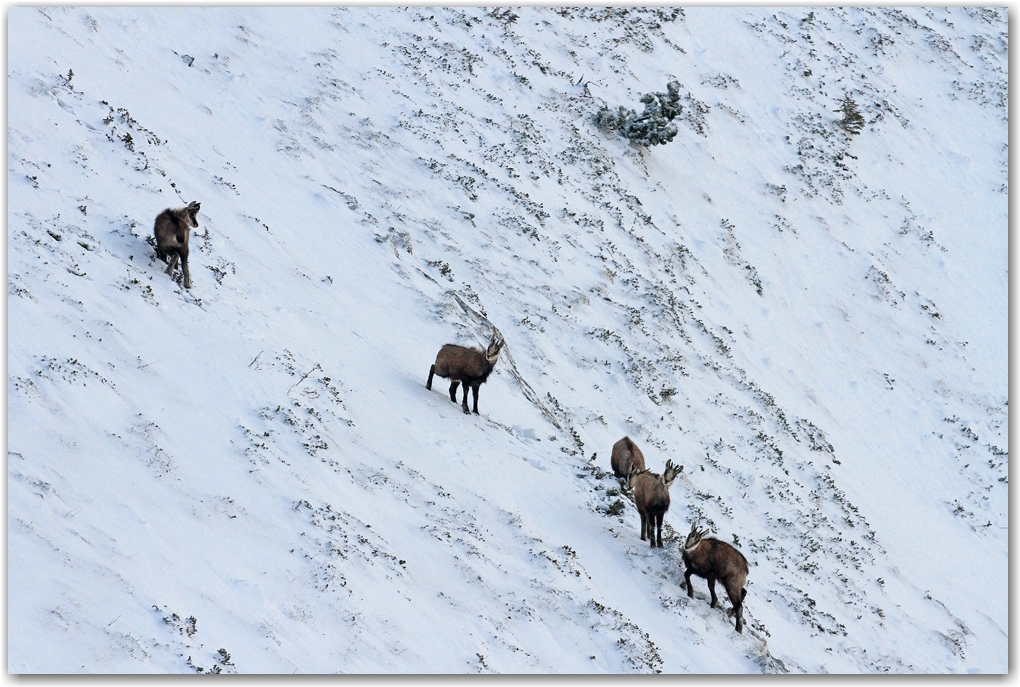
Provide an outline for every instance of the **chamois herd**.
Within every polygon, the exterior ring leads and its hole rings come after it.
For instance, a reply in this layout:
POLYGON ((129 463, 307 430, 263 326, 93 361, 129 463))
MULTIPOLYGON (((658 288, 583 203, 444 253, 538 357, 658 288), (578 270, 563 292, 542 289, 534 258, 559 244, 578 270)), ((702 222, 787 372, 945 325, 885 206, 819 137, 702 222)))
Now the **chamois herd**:
MULTIPOLYGON (((656 474, 646 468, 643 454, 632 440, 626 436, 614 444, 611 456, 611 466, 616 477, 624 480, 631 491, 640 517, 640 538, 650 540, 651 547, 662 547, 661 529, 663 518, 670 505, 669 488, 683 469, 668 459, 663 474, 656 474)), ((689 598, 694 596, 691 575, 707 578, 711 599, 711 607, 715 608, 718 602, 715 590, 715 581, 722 581, 731 602, 736 620, 736 632, 743 632, 743 600, 746 595, 745 585, 749 567, 744 556, 730 544, 713 538, 707 538, 708 530, 699 530, 693 524, 683 548, 682 557, 685 568, 685 584, 689 598)))
MULTIPOLYGON (((670 505, 669 489, 683 468, 668 461, 662 474, 654 473, 647 468, 642 452, 628 436, 614 443, 611 456, 611 467, 615 476, 624 483, 631 493, 640 517, 640 540, 649 540, 652 548, 663 546, 661 530, 664 516, 670 505)), ((737 633, 743 631, 743 603, 748 567, 745 557, 730 544, 707 536, 709 530, 699 530, 693 523, 682 552, 686 590, 690 598, 694 596, 691 575, 707 579, 713 609, 718 604, 714 582, 721 581, 733 606, 737 633)), ((469 388, 473 394, 473 413, 478 414, 479 387, 486 381, 496 364, 505 341, 494 333, 485 351, 449 344, 442 346, 429 372, 425 388, 431 390, 435 374, 450 381, 449 395, 452 402, 457 403, 456 393, 459 385, 463 388, 462 406, 464 413, 470 414, 468 403, 469 388)), ((186 207, 174 210, 166 209, 157 216, 154 229, 157 256, 168 264, 166 273, 171 276, 179 260, 182 269, 184 287, 190 289, 191 285, 188 263, 190 229, 198 227, 197 215, 201 204, 192 200, 186 207)))

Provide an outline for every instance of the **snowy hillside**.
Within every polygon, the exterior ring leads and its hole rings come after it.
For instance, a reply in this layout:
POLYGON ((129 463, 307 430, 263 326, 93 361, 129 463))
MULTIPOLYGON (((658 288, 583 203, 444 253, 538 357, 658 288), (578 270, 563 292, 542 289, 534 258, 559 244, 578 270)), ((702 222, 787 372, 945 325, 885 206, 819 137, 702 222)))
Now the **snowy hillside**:
POLYGON ((1007 668, 1007 17, 1005 9, 784 9, 67 8, 16 7, 8 11, 8 668, 13 673, 74 672, 1005 672, 1007 668), (736 634, 725 593, 712 610, 705 579, 695 578, 693 599, 683 590, 682 538, 695 523, 738 547, 750 562, 743 634, 736 634), (662 550, 639 540, 637 511, 608 468, 611 446, 629 434, 654 472, 679 462, 662 550), (495 330, 508 342, 472 416, 450 402, 445 379, 425 390, 429 368, 443 343, 483 344, 495 330), (678 134, 668 145, 640 147, 593 124, 600 107, 641 109, 640 96, 680 83, 678 134), (156 214, 201 201, 191 244, 191 290, 166 275, 149 239, 156 214), (851 96, 865 121, 857 135, 841 126, 840 104, 851 96))

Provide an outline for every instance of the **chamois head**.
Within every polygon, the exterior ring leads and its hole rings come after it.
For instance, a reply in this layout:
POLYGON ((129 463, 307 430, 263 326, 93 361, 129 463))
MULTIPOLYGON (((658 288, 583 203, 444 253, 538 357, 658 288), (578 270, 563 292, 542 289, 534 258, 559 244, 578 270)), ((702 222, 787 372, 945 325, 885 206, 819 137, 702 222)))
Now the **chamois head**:
POLYGON ((691 530, 686 540, 684 547, 685 551, 691 552, 695 550, 701 542, 703 538, 709 534, 709 530, 707 529, 700 531, 698 530, 696 525, 692 524, 691 530))
POLYGON ((667 490, 675 479, 683 469, 682 465, 678 466, 668 459, 663 475, 663 484, 666 486, 667 490))
POLYGON ((197 215, 200 209, 200 203, 196 201, 192 201, 184 209, 183 216, 191 227, 196 228, 199 226, 197 220, 197 215))
POLYGON ((491 336, 490 341, 485 352, 485 356, 486 360, 490 365, 494 365, 498 359, 502 348, 506 342, 494 333, 491 336))
POLYGON ((642 475, 650 473, 650 469, 644 468, 639 468, 635 465, 631 465, 630 470, 627 476, 627 486, 633 490, 638 479, 642 475))

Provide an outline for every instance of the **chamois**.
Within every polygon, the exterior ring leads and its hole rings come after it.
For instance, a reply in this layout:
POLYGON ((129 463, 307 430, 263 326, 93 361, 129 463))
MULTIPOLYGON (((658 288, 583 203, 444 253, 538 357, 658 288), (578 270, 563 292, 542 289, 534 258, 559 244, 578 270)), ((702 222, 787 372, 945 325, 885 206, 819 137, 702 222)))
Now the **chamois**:
POLYGON ((435 362, 431 367, 425 389, 431 390, 434 375, 451 379, 449 394, 452 402, 456 403, 456 393, 458 385, 463 383, 463 412, 469 415, 468 402, 468 392, 469 386, 473 391, 474 414, 478 414, 478 398, 480 385, 485 382, 495 365, 505 341, 494 333, 485 352, 453 344, 442 345, 435 362))
POLYGON ((629 437, 626 436, 614 444, 611 457, 611 467, 616 477, 625 479, 629 477, 632 465, 636 470, 640 471, 645 469, 644 457, 640 450, 629 437))
POLYGON ((646 470, 639 470, 632 465, 628 478, 628 484, 633 491, 635 503, 641 518, 641 541, 645 540, 647 535, 652 548, 662 547, 661 529, 664 515, 670 505, 669 489, 678 474, 683 470, 683 466, 677 466, 668 460, 663 474, 659 475, 646 470))
POLYGON ((736 618, 736 631, 742 634, 743 620, 743 601, 746 595, 746 580, 749 568, 746 559, 737 549, 725 542, 712 538, 705 538, 709 530, 698 531, 696 525, 692 525, 683 550, 682 557, 686 569, 684 574, 689 598, 694 596, 691 578, 693 574, 707 579, 711 597, 711 607, 716 607, 718 601, 715 590, 715 583, 717 579, 723 582, 733 607, 736 618))
POLYGON ((197 217, 200 207, 200 202, 192 201, 186 207, 174 210, 168 208, 159 214, 155 220, 154 231, 156 243, 156 252, 158 257, 169 264, 165 274, 172 275, 179 259, 182 265, 183 275, 183 284, 186 289, 191 289, 190 275, 188 264, 190 229, 198 227, 197 217))

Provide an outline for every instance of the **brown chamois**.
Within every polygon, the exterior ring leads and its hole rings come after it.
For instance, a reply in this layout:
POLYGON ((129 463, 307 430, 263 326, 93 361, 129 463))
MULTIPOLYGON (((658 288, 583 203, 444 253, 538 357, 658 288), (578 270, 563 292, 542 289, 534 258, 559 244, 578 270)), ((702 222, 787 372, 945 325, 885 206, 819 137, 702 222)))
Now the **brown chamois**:
POLYGON ((165 274, 172 275, 179 259, 182 265, 183 275, 183 284, 186 289, 191 289, 190 275, 188 264, 190 229, 198 227, 197 217, 200 207, 200 202, 192 201, 186 207, 174 210, 168 208, 159 214, 155 221, 154 230, 156 245, 156 255, 169 264, 165 274))
POLYGON ((711 597, 711 607, 716 607, 718 601, 715 590, 715 583, 718 579, 724 584, 736 618, 736 631, 742 634, 743 622, 743 601, 746 595, 745 585, 749 569, 746 559, 737 549, 725 542, 712 538, 705 538, 709 530, 698 531, 696 525, 692 525, 683 550, 682 557, 686 569, 684 574, 689 598, 694 596, 691 576, 696 575, 707 579, 711 597))
POLYGON ((649 539, 652 548, 662 547, 661 531, 663 518, 670 505, 669 489, 676 477, 683 470, 683 466, 677 466, 668 460, 663 474, 659 475, 646 470, 638 470, 632 466, 627 483, 633 491, 635 503, 641 519, 641 540, 649 539))
POLYGON ((629 437, 626 436, 614 444, 611 457, 611 466, 615 476, 624 479, 628 478, 631 471, 632 466, 638 471, 645 470, 645 464, 643 455, 640 450, 629 437))
POLYGON ((451 379, 451 384, 449 392, 451 400, 456 403, 456 393, 458 385, 463 383, 463 412, 469 415, 468 402, 468 394, 469 386, 473 391, 473 412, 478 415, 478 398, 480 385, 485 382, 495 366, 505 341, 493 334, 486 352, 453 344, 447 344, 442 347, 437 355, 435 363, 431 367, 425 389, 431 390, 434 375, 451 379))

